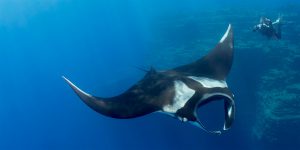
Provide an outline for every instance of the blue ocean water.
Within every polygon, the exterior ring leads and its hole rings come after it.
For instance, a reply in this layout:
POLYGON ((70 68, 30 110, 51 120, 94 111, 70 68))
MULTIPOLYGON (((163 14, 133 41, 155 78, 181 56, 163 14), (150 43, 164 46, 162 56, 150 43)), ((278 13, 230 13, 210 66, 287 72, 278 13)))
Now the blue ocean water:
MULTIPOLYGON (((209 150, 230 149, 257 150, 273 149, 298 150, 300 146, 300 82, 299 75, 300 53, 299 49, 300 31, 300 4, 295 0, 282 1, 278 0, 229 1, 215 0, 206 1, 154 0, 149 1, 127 0, 93 1, 71 0, 0 0, 0 149, 106 149, 111 150, 128 149, 132 150, 173 149, 205 149, 209 150), (60 76, 66 76, 87 92, 104 97, 118 95, 142 78, 145 73, 135 67, 149 68, 152 66, 159 70, 167 69, 191 62, 205 55, 220 39, 229 23, 233 25, 235 42, 234 63, 228 78, 228 84, 234 92, 237 110, 234 125, 227 133, 217 136, 205 133, 200 129, 167 116, 156 113, 130 120, 117 120, 100 115, 84 105, 60 76), (258 22, 261 16, 268 16, 274 21, 280 13, 283 17, 282 40, 270 40, 254 32, 250 29, 258 22)), ((214 104, 202 110, 204 120, 213 127, 221 127, 219 112, 222 117, 223 106, 214 104)))

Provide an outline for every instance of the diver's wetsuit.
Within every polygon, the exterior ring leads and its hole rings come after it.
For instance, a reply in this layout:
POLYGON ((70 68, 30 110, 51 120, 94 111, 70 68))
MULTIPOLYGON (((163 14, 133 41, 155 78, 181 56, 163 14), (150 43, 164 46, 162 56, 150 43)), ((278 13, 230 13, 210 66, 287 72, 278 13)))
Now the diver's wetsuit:
POLYGON ((281 29, 280 18, 279 18, 274 22, 272 23, 270 19, 262 17, 260 20, 260 23, 258 25, 254 26, 253 30, 254 32, 257 31, 266 36, 269 38, 275 37, 277 39, 281 39, 281 29), (276 29, 273 27, 276 26, 276 29))

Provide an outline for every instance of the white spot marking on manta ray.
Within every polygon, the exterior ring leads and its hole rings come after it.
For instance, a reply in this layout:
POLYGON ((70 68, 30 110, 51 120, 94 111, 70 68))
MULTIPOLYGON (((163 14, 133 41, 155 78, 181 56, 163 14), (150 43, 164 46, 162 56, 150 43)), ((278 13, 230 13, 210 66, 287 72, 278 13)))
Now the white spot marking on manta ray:
POLYGON ((217 92, 218 93, 214 93, 204 94, 201 99, 202 100, 207 99, 213 96, 220 95, 221 95, 230 99, 232 98, 228 95, 223 93, 219 93, 217 92))
POLYGON ((175 95, 173 100, 173 104, 170 104, 163 107, 163 111, 165 112, 172 113, 176 113, 177 110, 183 107, 190 98, 194 95, 195 91, 192 89, 191 89, 184 83, 181 81, 177 80, 174 82, 175 90, 175 95))
POLYGON ((73 89, 78 91, 84 95, 88 96, 89 97, 93 97, 91 95, 83 91, 75 85, 68 79, 66 77, 62 76, 62 77, 73 89))
POLYGON ((220 41, 220 43, 223 43, 225 39, 226 39, 229 34, 229 32, 231 28, 231 24, 229 24, 229 25, 226 32, 223 36, 220 41))
POLYGON ((230 107, 227 113, 228 113, 228 116, 231 116, 232 114, 232 106, 230 106, 230 107))
POLYGON ((217 80, 209 78, 203 77, 201 77, 189 76, 189 78, 194 80, 200 83, 203 87, 210 88, 214 88, 218 87, 221 88, 226 88, 228 87, 226 81, 222 80, 217 80))

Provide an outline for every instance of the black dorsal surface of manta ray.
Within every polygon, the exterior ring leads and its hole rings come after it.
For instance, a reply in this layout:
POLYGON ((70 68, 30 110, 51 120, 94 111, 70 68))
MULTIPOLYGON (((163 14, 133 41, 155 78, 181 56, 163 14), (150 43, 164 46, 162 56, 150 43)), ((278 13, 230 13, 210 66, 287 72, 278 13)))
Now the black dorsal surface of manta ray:
POLYGON ((155 69, 151 68, 142 79, 126 91, 118 96, 107 98, 93 96, 83 91, 73 84, 71 81, 64 77, 65 80, 80 98, 84 103, 97 112, 103 115, 114 118, 125 119, 138 117, 155 112, 162 112, 170 115, 184 122, 187 122, 197 126, 210 133, 220 134, 230 128, 234 120, 235 110, 234 97, 226 82, 226 78, 231 68, 233 60, 233 33, 231 25, 229 25, 227 30, 220 41, 213 50, 212 50, 204 57, 194 62, 165 71, 156 71, 155 69), (223 130, 215 131, 210 131, 205 128, 198 118, 196 111, 201 106, 216 100, 224 100, 225 118, 223 130))

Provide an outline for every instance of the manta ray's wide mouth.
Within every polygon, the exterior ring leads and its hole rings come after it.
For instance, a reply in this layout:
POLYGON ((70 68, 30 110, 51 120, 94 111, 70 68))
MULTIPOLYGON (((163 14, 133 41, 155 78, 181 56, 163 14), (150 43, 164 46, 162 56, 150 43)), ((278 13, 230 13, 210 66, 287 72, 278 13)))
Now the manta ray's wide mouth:
POLYGON ((197 126, 199 126, 204 130, 210 133, 219 134, 229 129, 233 123, 234 119, 235 108, 233 99, 231 97, 221 94, 223 95, 215 95, 208 98, 204 101, 203 102, 198 104, 194 111, 195 115, 197 119, 197 126))

